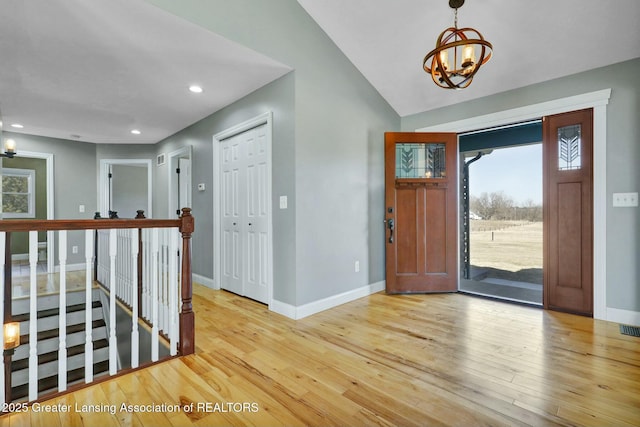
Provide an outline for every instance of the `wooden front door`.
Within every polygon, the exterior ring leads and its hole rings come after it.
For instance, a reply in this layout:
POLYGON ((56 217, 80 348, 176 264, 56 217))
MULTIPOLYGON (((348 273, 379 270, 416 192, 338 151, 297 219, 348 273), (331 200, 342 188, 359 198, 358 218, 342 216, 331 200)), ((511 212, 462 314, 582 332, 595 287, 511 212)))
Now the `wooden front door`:
POLYGON ((544 142, 543 146, 544 168, 544 307, 557 310, 591 316, 593 312, 593 218, 592 205, 593 201, 592 186, 592 109, 544 117, 543 122, 544 142))
POLYGON ((386 247, 386 292, 394 293, 456 292, 458 287, 457 256, 457 171, 456 163, 457 137, 455 133, 403 133, 385 133, 385 201, 386 247))

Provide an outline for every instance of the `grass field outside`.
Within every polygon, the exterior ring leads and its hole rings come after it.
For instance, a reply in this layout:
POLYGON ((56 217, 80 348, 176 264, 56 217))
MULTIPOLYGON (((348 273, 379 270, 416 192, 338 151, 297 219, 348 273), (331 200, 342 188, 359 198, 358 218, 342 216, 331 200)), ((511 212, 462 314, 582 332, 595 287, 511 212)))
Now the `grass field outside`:
POLYGON ((543 222, 538 222, 503 220, 470 220, 470 237, 471 264, 475 270, 485 271, 484 277, 490 277, 522 282, 542 284, 543 236, 543 222))

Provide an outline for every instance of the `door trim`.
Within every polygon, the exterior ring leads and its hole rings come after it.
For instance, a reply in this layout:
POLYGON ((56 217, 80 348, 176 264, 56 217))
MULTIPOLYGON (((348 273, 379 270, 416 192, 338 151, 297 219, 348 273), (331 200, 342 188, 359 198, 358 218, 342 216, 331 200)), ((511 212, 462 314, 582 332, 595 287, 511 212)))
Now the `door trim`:
POLYGON ((593 319, 610 320, 606 303, 606 245, 607 241, 606 218, 607 199, 606 186, 606 166, 607 154, 606 147, 607 107, 611 94, 611 88, 582 94, 498 112, 416 129, 416 132, 456 132, 461 133, 483 128, 500 126, 533 119, 555 114, 590 108, 593 108, 593 261, 593 319))
POLYGON ((140 165, 146 167, 147 171, 147 206, 145 211, 145 215, 148 219, 153 217, 152 212, 153 187, 152 172, 152 159, 101 159, 100 161, 98 185, 99 185, 99 207, 100 215, 104 218, 108 218, 109 202, 110 191, 109 187, 108 170, 111 165, 140 165))
POLYGON ((220 256, 222 245, 220 234, 221 220, 221 209, 220 198, 221 194, 220 177, 221 171, 219 166, 220 158, 220 145, 221 141, 261 125, 266 125, 267 145, 267 174, 268 178, 267 187, 267 217, 268 231, 267 244, 268 248, 267 273, 268 301, 267 306, 271 309, 273 302, 273 229, 272 200, 272 148, 273 118, 272 112, 269 111, 226 129, 212 136, 213 154, 213 203, 213 241, 214 289, 221 289, 221 261, 220 256))
MULTIPOLYGON (((176 209, 176 201, 179 196, 175 188, 177 184, 177 180, 173 171, 178 167, 179 159, 182 158, 188 158, 189 162, 192 163, 192 145, 188 145, 167 154, 169 160, 168 179, 168 204, 167 217, 172 217, 176 209)), ((187 207, 192 207, 192 173, 189 177, 188 187, 188 194, 187 196, 190 206, 187 207)), ((192 166, 190 170, 194 170, 192 166)))

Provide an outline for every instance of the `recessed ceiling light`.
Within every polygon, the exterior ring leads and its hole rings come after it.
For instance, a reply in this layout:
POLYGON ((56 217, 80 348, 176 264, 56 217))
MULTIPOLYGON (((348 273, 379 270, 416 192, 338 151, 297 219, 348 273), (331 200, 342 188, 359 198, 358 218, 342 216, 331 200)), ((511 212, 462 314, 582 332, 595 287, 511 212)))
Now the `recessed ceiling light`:
POLYGON ((201 93, 203 92, 203 88, 201 86, 195 85, 191 85, 189 88, 190 91, 194 93, 201 93))
POLYGON ((25 127, 23 125, 18 123, 13 123, 15 124, 11 124, 11 127, 21 129, 25 127))
POLYGON ((131 133, 135 135, 140 135, 141 133, 141 131, 137 129, 133 129, 132 131, 131 129, 131 133))

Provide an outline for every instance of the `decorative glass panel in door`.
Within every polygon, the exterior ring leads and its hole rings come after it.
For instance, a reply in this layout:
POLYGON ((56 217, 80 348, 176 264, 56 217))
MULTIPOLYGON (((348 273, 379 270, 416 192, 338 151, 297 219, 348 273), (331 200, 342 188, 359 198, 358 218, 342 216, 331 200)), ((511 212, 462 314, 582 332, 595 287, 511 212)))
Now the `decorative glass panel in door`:
POLYGON ((408 143, 396 143, 396 178, 446 178, 445 151, 445 144, 437 143, 424 144, 408 143))
POLYGON ((558 149, 558 160, 559 170, 566 170, 581 169, 581 124, 573 124, 567 126, 561 127, 557 129, 558 149))

